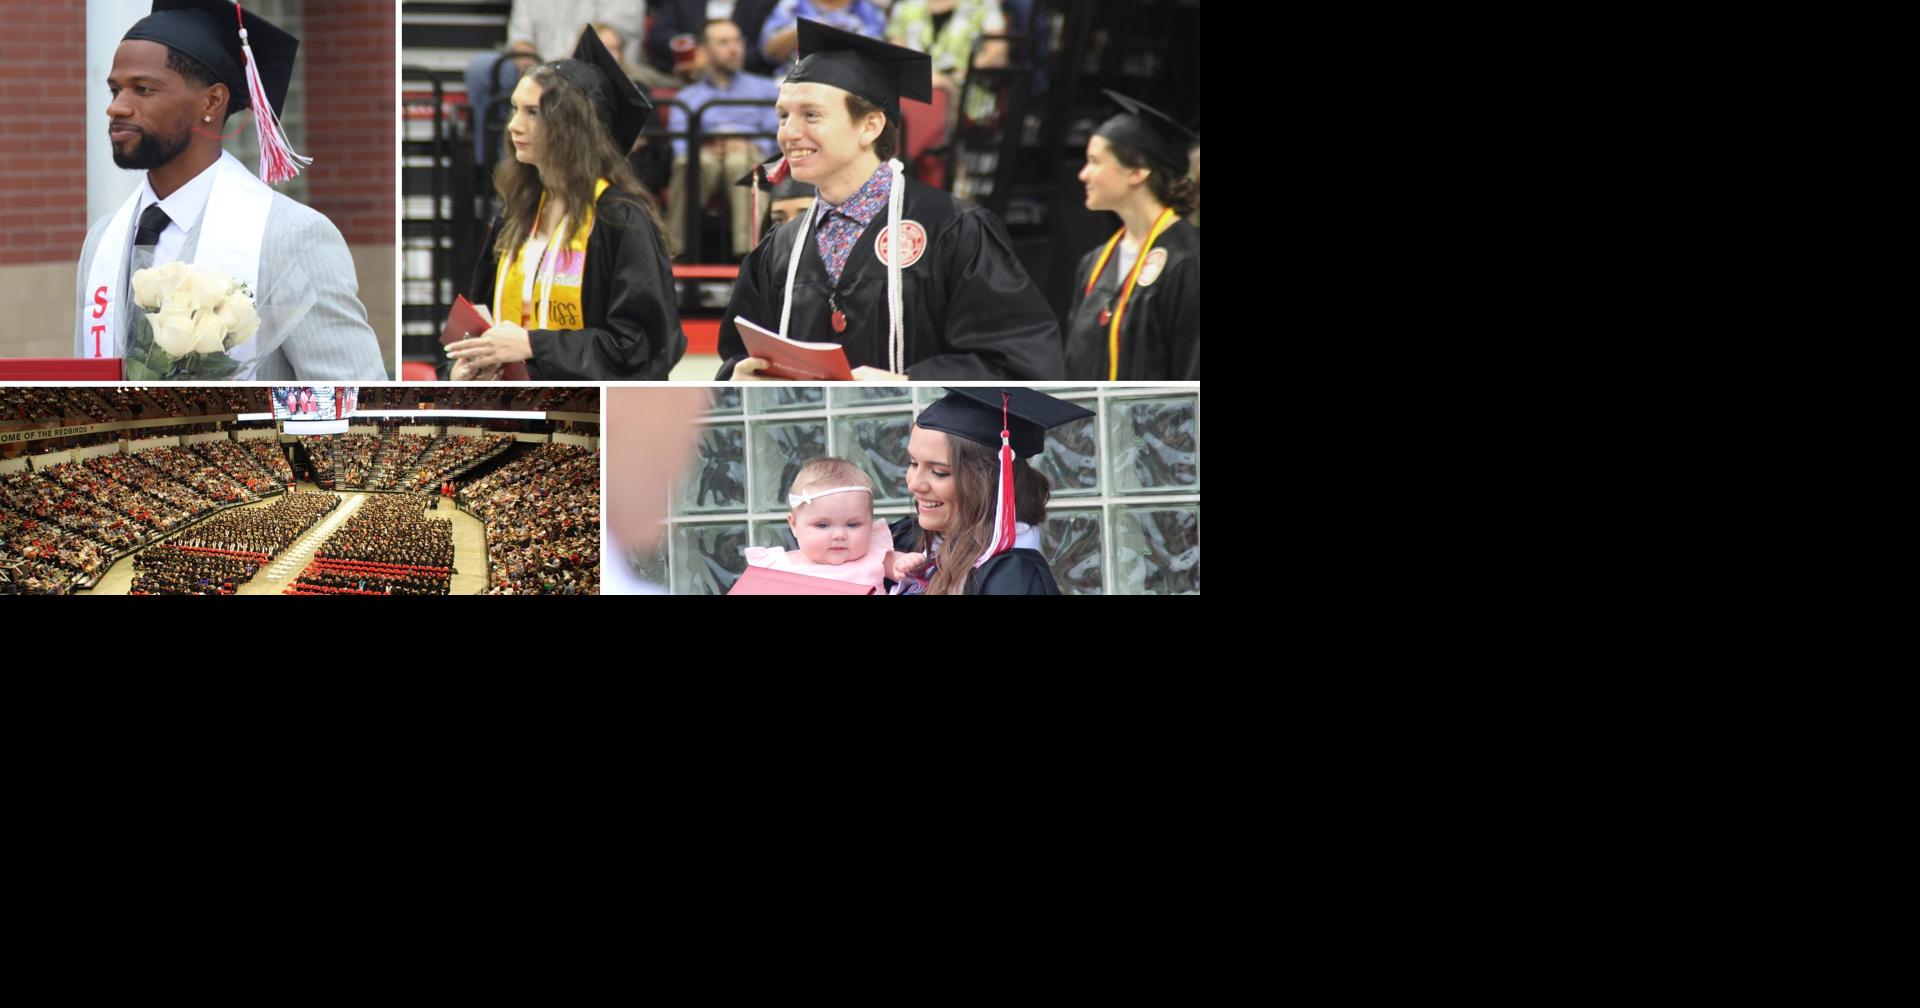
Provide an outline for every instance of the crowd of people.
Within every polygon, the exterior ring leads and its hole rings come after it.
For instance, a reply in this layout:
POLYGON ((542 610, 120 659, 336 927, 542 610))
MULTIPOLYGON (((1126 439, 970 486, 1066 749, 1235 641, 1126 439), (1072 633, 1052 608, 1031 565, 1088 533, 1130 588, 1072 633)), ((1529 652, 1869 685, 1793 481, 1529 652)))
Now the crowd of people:
POLYGON ((262 554, 270 558, 284 550, 324 516, 339 506, 341 498, 332 493, 290 492, 267 507, 233 509, 222 513, 179 534, 170 541, 171 545, 262 554))
POLYGON ((428 491, 444 482, 449 477, 454 476, 510 448, 513 442, 511 436, 499 435, 474 436, 460 435, 435 440, 417 459, 413 473, 402 478, 406 489, 417 492, 428 491))
POLYGON ((268 412, 267 388, 186 388, 0 387, 0 421, 59 423, 69 421, 103 423, 157 417, 181 417, 268 412))
POLYGON ((116 548, 136 541, 134 527, 125 519, 93 509, 68 511, 63 505, 71 496, 65 489, 29 473, 0 474, 0 594, 66 593, 77 579, 89 581, 101 571, 116 548))
POLYGON ((64 462, 38 470, 0 475, 0 593, 63 593, 92 583, 114 560, 142 544, 156 540, 225 505, 255 501, 276 492, 292 478, 291 470, 272 442, 208 442, 156 448, 129 455, 105 455, 64 462))
POLYGON ((42 422, 59 422, 76 419, 92 422, 106 422, 116 418, 111 407, 91 389, 46 387, 0 387, 0 419, 25 423, 42 422))
POLYGON ((459 491, 456 499, 486 524, 491 583, 486 594, 503 595, 548 594, 598 594, 600 521, 599 452, 578 445, 544 444, 459 491))
POLYGON ((429 497, 409 494, 368 496, 360 507, 318 550, 317 557, 417 567, 452 569, 454 552, 451 520, 427 518, 425 510, 429 497))
POLYGON ((316 558, 283 593, 294 595, 358 594, 365 595, 449 595, 452 571, 449 567, 385 564, 357 561, 316 558))
POLYGON ((134 572, 129 595, 233 595, 239 585, 251 579, 268 558, 265 554, 169 544, 160 544, 143 551, 133 559, 134 572))
MULTIPOLYGON (((140 451, 136 455, 119 457, 137 460, 197 494, 218 504, 236 504, 259 499, 262 494, 252 490, 233 475, 218 468, 207 459, 187 446, 167 446, 140 451)), ((102 456, 103 459, 113 459, 117 456, 102 456)))

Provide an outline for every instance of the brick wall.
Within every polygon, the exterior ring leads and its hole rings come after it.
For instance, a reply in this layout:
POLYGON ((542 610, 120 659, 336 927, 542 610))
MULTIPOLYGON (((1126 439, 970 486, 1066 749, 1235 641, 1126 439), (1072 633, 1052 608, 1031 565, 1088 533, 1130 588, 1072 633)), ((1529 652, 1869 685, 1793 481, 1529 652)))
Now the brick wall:
MULTIPOLYGON (((59 249, 66 258, 76 257, 87 230, 84 126, 94 126, 91 116, 84 120, 86 11, 83 3, 26 5, 10 2, 0 5, 5 16, 0 35, 0 136, 7 137, 7 152, 0 160, 0 265, 45 263, 49 249, 59 249)), ((387 78, 391 106, 391 69, 387 78)))
POLYGON ((397 157, 395 129, 396 93, 394 35, 395 5, 389 0, 331 0, 324 4, 309 3, 300 52, 307 92, 306 152, 316 160, 309 170, 309 204, 331 219, 351 245, 394 244, 394 192, 397 157))

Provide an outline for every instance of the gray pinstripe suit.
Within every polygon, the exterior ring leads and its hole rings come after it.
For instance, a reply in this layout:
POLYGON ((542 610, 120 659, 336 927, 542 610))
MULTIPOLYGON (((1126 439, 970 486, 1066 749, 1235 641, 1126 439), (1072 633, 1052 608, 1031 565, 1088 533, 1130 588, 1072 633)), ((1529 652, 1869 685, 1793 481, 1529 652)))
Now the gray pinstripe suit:
MULTIPOLYGON (((275 190, 262 243, 259 280, 254 289, 259 304, 297 303, 305 298, 303 287, 312 286, 317 301, 291 334, 259 366, 256 377, 261 380, 389 380, 377 338, 368 323, 365 309, 357 294, 357 279, 347 245, 335 225, 326 217, 275 190)), ((85 287, 95 249, 112 218, 111 214, 93 223, 83 245, 76 282, 76 304, 84 303, 85 287)), ((76 322, 76 356, 87 355, 86 312, 76 322)), ((190 262, 200 236, 200 221, 188 233, 180 256, 190 262)), ((128 290, 125 264, 120 269, 119 290, 128 290)))

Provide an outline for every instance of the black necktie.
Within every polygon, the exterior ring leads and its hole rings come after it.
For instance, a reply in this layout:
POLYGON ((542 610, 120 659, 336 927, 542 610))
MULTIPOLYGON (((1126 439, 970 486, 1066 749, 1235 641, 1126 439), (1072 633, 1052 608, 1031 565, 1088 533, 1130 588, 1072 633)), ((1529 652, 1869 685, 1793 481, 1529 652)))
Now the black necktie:
POLYGON ((135 246, 151 246, 155 245, 161 232, 171 223, 171 219, 157 202, 148 206, 141 215, 138 225, 134 242, 135 246))

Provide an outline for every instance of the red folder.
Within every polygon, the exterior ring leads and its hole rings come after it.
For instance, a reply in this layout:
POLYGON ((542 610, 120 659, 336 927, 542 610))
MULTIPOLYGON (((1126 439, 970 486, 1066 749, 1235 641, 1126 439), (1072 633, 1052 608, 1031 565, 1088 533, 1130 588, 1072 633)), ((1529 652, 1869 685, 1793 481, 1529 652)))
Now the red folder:
MULTIPOLYGON (((481 335, 493 324, 483 312, 462 295, 456 295, 456 300, 452 306, 439 341, 443 347, 458 341, 481 335)), ((526 381, 531 378, 524 362, 511 362, 502 366, 501 380, 512 381, 526 381)))
POLYGON ((750 565, 729 591, 728 595, 870 595, 878 593, 875 587, 750 565))
POLYGON ((826 380, 853 381, 854 377, 843 347, 838 344, 795 341, 778 335, 736 314, 734 321, 749 354, 768 361, 768 366, 760 373, 773 378, 798 381, 815 381, 826 380))
POLYGON ((0 358, 0 380, 38 381, 45 380, 107 381, 121 381, 124 375, 122 357, 105 358, 0 358))

